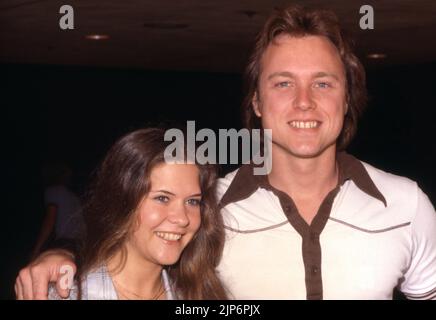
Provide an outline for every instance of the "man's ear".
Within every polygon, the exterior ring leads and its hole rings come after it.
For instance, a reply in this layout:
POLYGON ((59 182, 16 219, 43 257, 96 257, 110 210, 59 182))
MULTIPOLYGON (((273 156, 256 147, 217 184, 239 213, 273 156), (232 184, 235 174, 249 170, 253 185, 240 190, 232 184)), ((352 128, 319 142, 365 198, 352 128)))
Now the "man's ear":
POLYGON ((260 118, 263 115, 261 115, 259 99, 258 100, 258 95, 257 91, 256 91, 253 96, 252 101, 253 110, 256 115, 260 118))

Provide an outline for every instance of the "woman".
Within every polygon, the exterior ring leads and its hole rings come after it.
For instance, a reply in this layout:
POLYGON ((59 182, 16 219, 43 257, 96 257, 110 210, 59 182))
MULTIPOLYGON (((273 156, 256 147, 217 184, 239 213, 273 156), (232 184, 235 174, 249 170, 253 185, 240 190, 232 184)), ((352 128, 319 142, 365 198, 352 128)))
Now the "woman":
MULTIPOLYGON (((115 143, 106 156, 97 174, 84 210, 87 232, 82 254, 78 277, 81 281, 80 286, 76 284, 70 295, 71 299, 226 299, 226 293, 214 269, 219 261, 224 241, 224 233, 221 215, 217 211, 214 192, 214 185, 216 178, 215 167, 205 165, 165 163, 164 152, 170 142, 164 142, 164 129, 149 128, 136 131, 125 136, 115 143)), ((49 289, 49 299, 60 299, 53 287, 49 289)))

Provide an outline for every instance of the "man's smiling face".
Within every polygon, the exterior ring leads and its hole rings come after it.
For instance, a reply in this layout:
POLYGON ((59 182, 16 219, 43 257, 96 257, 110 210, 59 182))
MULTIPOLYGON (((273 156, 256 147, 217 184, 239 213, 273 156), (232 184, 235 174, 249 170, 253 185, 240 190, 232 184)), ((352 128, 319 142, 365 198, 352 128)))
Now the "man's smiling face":
POLYGON ((347 109, 346 102, 346 81, 344 67, 336 48, 327 38, 320 36, 314 36, 294 37, 286 35, 280 35, 270 44, 262 56, 258 89, 253 101, 254 112, 261 118, 263 129, 272 129, 273 141, 273 149, 285 151, 295 157, 304 158, 316 157, 328 150, 335 150, 336 141, 342 129, 344 117, 347 109))

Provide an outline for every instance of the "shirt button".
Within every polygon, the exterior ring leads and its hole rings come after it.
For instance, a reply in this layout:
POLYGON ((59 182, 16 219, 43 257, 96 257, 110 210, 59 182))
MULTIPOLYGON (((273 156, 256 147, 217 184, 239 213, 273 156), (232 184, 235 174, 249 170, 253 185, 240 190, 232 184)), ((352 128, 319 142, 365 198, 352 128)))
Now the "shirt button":
POLYGON ((312 269, 312 274, 318 274, 319 270, 319 268, 315 266, 313 266, 312 269))

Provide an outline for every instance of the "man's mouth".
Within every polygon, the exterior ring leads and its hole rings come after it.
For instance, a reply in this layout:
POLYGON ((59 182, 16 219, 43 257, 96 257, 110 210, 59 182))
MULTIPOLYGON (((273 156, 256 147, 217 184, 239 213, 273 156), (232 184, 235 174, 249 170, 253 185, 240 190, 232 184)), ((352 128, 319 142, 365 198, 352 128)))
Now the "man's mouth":
POLYGON ((302 121, 294 120, 289 122, 290 126, 294 128, 303 129, 311 129, 319 127, 321 123, 320 121, 310 120, 312 121, 302 121))
POLYGON ((158 237, 168 241, 178 241, 182 236, 183 235, 179 233, 165 232, 155 232, 155 233, 158 237))

